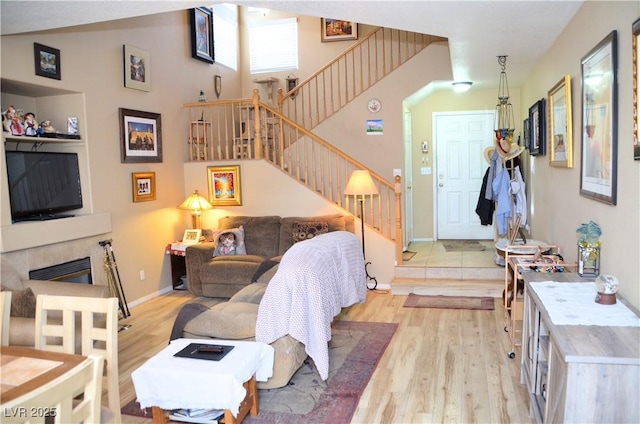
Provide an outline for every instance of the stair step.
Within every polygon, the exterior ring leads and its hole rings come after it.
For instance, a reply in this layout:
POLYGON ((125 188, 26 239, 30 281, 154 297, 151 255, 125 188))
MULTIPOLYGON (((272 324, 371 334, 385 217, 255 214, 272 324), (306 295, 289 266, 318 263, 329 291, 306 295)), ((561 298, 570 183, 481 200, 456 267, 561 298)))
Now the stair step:
POLYGON ((491 267, 435 267, 413 266, 396 266, 394 274, 395 278, 414 279, 443 279, 466 280, 500 280, 504 281, 505 269, 496 265, 491 267))
POLYGON ((411 293, 422 295, 461 296, 502 298, 502 293, 504 289, 504 279, 481 279, 463 280, 441 279, 395 278, 391 283, 391 290, 393 295, 407 295, 411 293))

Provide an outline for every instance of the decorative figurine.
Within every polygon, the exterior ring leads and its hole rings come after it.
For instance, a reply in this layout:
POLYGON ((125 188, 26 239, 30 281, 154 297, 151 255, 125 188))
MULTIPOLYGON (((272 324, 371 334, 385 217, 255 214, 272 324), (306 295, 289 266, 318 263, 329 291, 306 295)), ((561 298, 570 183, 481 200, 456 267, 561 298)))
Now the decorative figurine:
POLYGON ((39 126, 34 114, 29 112, 24 115, 24 119, 23 126, 25 135, 30 136, 38 136, 38 130, 39 126))

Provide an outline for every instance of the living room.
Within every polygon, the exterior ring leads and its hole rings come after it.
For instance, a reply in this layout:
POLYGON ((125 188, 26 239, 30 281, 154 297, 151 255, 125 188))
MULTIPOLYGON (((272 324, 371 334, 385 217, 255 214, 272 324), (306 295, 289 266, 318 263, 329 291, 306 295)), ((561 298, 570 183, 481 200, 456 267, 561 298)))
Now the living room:
MULTIPOLYGON (((164 246, 180 237, 191 224, 190 214, 176 208, 195 189, 207 194, 206 165, 241 163, 245 203, 241 206, 221 208, 202 214, 203 228, 215 228, 218 218, 227 215, 312 215, 336 211, 334 206, 303 190, 260 163, 238 161, 219 163, 188 163, 187 137, 189 124, 182 104, 195 102, 201 89, 213 100, 213 75, 222 75, 222 99, 248 98, 255 87, 250 74, 204 64, 191 58, 186 11, 179 11, 32 33, 2 36, 2 78, 82 94, 86 120, 79 125, 85 139, 90 179, 91 214, 110 214, 109 231, 88 238, 96 282, 103 283, 99 240, 111 238, 118 256, 118 265, 127 297, 133 307, 171 290, 171 270, 164 246), (163 159, 162 163, 121 164, 119 107, 162 114, 163 159), (152 67, 152 87, 149 93, 123 87, 122 45, 134 45, 150 52, 152 67), (55 47, 62 52, 62 77, 60 81, 39 77, 33 73, 33 42, 55 47), (154 202, 132 202, 131 173, 156 172, 157 194, 154 202), (273 178, 276 187, 285 183, 286 189, 271 190, 264 186, 273 178)), ((544 96, 563 75, 571 74, 573 95, 574 167, 570 170, 549 166, 547 155, 528 159, 533 209, 531 220, 532 236, 562 246, 567 261, 574 262, 577 258, 575 229, 582 223, 594 220, 602 227, 602 271, 615 274, 620 280, 620 293, 638 309, 640 305, 640 220, 640 161, 633 161, 633 72, 631 24, 640 14, 640 5, 633 2, 585 2, 521 87, 510 87, 518 123, 526 117, 529 106, 544 96), (614 29, 618 31, 618 182, 617 205, 613 206, 580 196, 581 123, 580 59, 614 29)), ((403 169, 401 111, 403 99, 422 85, 440 78, 451 79, 446 47, 440 64, 424 82, 398 75, 384 90, 376 86, 374 95, 382 100, 385 112, 397 107, 396 116, 385 115, 385 135, 361 148, 352 147, 360 160, 391 181, 393 168, 403 169)), ((414 124, 412 143, 416 150, 423 139, 432 139, 431 112, 447 110, 495 109, 496 89, 473 89, 463 97, 449 92, 434 92, 411 108, 414 124)), ((300 28, 306 28, 314 54, 300 57, 308 71, 295 74, 301 79, 345 48, 342 43, 319 43, 318 17, 298 16, 300 28)), ((326 129, 328 139, 337 139, 346 143, 363 138, 361 125, 349 126, 343 122, 361 122, 368 116, 353 109, 366 110, 367 95, 358 100, 333 132, 326 129)), ((370 248, 374 271, 390 281, 393 271, 392 250, 381 240, 380 249, 370 248)), ((23 257, 14 251, 1 254, 23 270, 49 265, 55 254, 34 254, 23 257)), ((415 175, 416 187, 428 194, 415 210, 432 211, 433 179, 415 175)), ((426 226, 415 235, 420 239, 434 238, 429 218, 426 226)), ((423 69, 432 65, 427 57, 415 67, 423 69)), ((11 225, 3 205, 2 226, 11 225)), ((369 30, 367 25, 360 26, 363 34, 369 30)), ((376 237, 368 230, 367 240, 376 237)), ((496 82, 500 70, 496 63, 496 82)), ((518 59, 510 56, 509 65, 518 59)))

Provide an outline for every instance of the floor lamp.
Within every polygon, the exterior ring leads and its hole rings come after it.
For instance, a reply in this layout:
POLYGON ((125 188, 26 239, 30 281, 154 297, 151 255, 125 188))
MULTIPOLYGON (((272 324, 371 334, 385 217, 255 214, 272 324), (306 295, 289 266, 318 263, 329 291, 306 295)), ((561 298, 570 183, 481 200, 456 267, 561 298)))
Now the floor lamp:
POLYGON ((354 170, 349 180, 345 189, 344 194, 348 196, 352 196, 360 202, 360 209, 361 231, 363 257, 365 261, 365 270, 367 281, 367 288, 371 290, 375 290, 377 285, 377 281, 375 277, 370 276, 368 272, 367 267, 371 262, 366 261, 365 248, 364 206, 364 202, 365 196, 371 196, 379 194, 378 190, 375 185, 368 170, 354 170), (373 281, 373 286, 370 285, 369 281, 373 281))
POLYGON ((192 214, 192 227, 195 229, 200 229, 200 219, 201 211, 208 210, 213 208, 206 198, 201 195, 196 189, 183 203, 178 206, 179 209, 183 209, 190 210, 192 214))

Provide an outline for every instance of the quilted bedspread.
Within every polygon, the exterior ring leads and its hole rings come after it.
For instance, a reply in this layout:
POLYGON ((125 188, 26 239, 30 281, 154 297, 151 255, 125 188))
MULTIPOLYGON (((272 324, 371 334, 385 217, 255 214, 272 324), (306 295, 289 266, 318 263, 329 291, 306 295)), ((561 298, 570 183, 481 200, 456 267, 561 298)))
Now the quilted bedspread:
POLYGON ((283 256, 278 270, 270 282, 260 303, 256 326, 256 340, 265 343, 271 343, 283 336, 289 335, 304 344, 306 352, 313 360, 322 379, 327 380, 329 366, 328 343, 331 338, 331 321, 345 307, 366 301, 366 276, 361 245, 358 238, 352 233, 344 231, 337 231, 317 236, 309 240, 294 244, 283 256))

